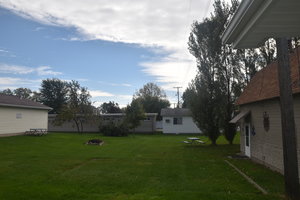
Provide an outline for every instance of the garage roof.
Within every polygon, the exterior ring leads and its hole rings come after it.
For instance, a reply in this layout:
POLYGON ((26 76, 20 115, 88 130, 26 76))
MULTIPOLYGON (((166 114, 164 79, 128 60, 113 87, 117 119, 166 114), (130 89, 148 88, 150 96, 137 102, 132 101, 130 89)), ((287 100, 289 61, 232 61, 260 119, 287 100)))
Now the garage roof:
POLYGON ((16 96, 10 95, 0 94, 0 106, 9 107, 13 107, 26 108, 39 109, 50 110, 53 109, 49 107, 37 102, 27 99, 22 99, 16 96))
MULTIPOLYGON (((279 97, 278 69, 278 63, 279 62, 275 61, 266 67, 261 70, 262 71, 257 72, 250 82, 246 87, 243 92, 237 100, 236 103, 237 105, 241 105, 255 102, 274 98, 279 97)), ((292 83, 292 92, 295 94, 300 92, 299 69, 300 71, 300 47, 294 53, 290 54, 291 79, 292 83)))
POLYGON ((192 114, 190 110, 185 108, 173 108, 175 109, 169 108, 165 108, 161 110, 161 115, 164 116, 177 117, 188 116, 192 116, 192 114))

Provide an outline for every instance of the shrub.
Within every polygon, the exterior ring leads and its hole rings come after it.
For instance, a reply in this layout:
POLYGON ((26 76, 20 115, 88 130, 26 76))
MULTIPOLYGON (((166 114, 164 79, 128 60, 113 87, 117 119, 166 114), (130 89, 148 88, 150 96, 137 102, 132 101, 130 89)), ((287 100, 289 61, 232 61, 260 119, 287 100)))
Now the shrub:
POLYGON ((105 125, 102 125, 100 128, 100 133, 101 131, 104 135, 105 136, 127 136, 129 132, 129 130, 127 126, 123 123, 119 124, 116 124, 112 122, 109 123, 105 125))

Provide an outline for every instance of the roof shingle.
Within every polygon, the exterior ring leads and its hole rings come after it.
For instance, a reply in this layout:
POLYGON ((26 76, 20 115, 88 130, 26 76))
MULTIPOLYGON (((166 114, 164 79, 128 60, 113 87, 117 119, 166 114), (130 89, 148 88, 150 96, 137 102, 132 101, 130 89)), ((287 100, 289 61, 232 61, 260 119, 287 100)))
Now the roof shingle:
MULTIPOLYGON (((255 74, 255 75, 252 79, 236 102, 237 105, 241 105, 255 102, 274 98, 279 97, 278 69, 278 65, 277 61, 275 61, 255 74)), ((291 79, 292 83, 292 89, 293 93, 300 93, 299 69, 300 67, 299 63, 300 63, 299 56, 300 58, 300 48, 299 48, 290 54, 291 79), (297 53, 298 50, 298 55, 297 53)))
POLYGON ((52 108, 49 107, 40 103, 27 99, 22 99, 16 96, 10 95, 0 94, 0 106, 18 107, 28 108, 41 109, 51 110, 52 108))
POLYGON ((163 108, 165 109, 161 109, 161 115, 164 116, 178 116, 176 117, 185 116, 192 116, 192 114, 190 110, 185 108, 173 108, 175 109, 169 108, 163 108))

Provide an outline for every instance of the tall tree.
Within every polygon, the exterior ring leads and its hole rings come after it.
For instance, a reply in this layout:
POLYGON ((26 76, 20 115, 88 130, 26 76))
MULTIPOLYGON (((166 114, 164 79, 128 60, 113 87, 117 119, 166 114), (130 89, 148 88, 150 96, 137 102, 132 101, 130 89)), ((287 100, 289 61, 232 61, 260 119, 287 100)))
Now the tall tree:
POLYGON ((221 119, 220 117, 221 107, 215 105, 221 105, 222 98, 219 97, 220 93, 218 90, 217 82, 207 80, 204 74, 198 74, 194 80, 190 83, 188 87, 183 94, 183 99, 187 106, 192 110, 193 118, 197 125, 206 136, 208 136, 214 146, 216 143, 216 141, 220 134, 220 129, 221 119))
POLYGON ((234 12, 238 5, 238 1, 234 0, 231 1, 231 6, 220 0, 216 0, 214 3, 214 11, 210 18, 206 18, 203 22, 194 22, 192 26, 192 31, 189 38, 189 49, 191 54, 195 56, 197 63, 199 73, 196 77, 194 81, 187 90, 185 95, 185 101, 192 101, 186 104, 190 106, 195 119, 202 130, 206 131, 213 144, 215 144, 217 138, 220 134, 220 128, 224 129, 225 136, 231 144, 236 131, 228 123, 232 115, 234 109, 233 105, 234 99, 231 97, 234 97, 233 92, 237 92, 239 89, 239 83, 241 71, 237 64, 236 58, 232 48, 227 45, 223 45, 221 39, 221 35, 229 18, 234 12), (198 98, 198 102, 193 101, 194 97, 198 98), (200 104, 196 106, 192 104, 200 104), (218 105, 224 105, 222 107, 218 105))
POLYGON ((150 83, 146 83, 142 88, 140 88, 138 92, 136 92, 135 96, 138 97, 151 97, 166 98, 166 94, 164 90, 154 83, 152 82, 148 82, 150 83))
POLYGON ((134 99, 140 102, 143 107, 144 111, 148 113, 158 113, 158 115, 157 120, 161 120, 160 112, 162 108, 166 108, 170 106, 170 102, 167 99, 167 97, 165 91, 157 85, 154 83, 150 82, 146 84, 134 95, 134 99))
POLYGON ((63 106, 56 118, 55 123, 58 125, 60 125, 66 121, 73 121, 75 124, 78 132, 83 132, 83 126, 84 122, 95 122, 96 118, 94 114, 94 108, 91 104, 90 97, 91 97, 86 87, 81 87, 79 83, 76 81, 72 80, 71 82, 67 83, 66 87, 68 92, 68 96, 67 103, 63 105, 63 106))
POLYGON ((103 113, 121 113, 122 111, 117 102, 116 104, 114 101, 109 101, 108 103, 104 102, 99 108, 100 112, 103 113))
POLYGON ((276 47, 276 41, 273 39, 271 38, 267 40, 264 45, 259 48, 260 53, 261 61, 259 66, 262 68, 274 61, 275 61, 277 56, 276 57, 277 52, 276 47))
POLYGON ((134 130, 135 133, 135 128, 140 125, 140 120, 144 119, 145 115, 145 113, 142 104, 137 100, 132 100, 131 104, 126 107, 125 112, 126 113, 125 122, 128 126, 129 128, 134 130))
POLYGON ((4 89, 4 90, 0 92, 1 94, 10 95, 14 95, 13 91, 11 89, 7 88, 8 89, 4 89))
POLYGON ((62 108, 67 102, 67 92, 68 94, 67 82, 63 81, 62 80, 53 78, 54 79, 47 79, 42 81, 40 92, 41 92, 40 97, 41 102, 46 105, 54 109, 49 112, 52 113, 60 113, 60 112, 62 108))
MULTIPOLYGON (((219 123, 220 128, 224 131, 224 135, 231 145, 236 132, 235 126, 228 123, 235 112, 234 102, 258 70, 274 60, 276 53, 275 42, 272 40, 267 41, 265 45, 258 49, 235 50, 229 45, 222 44, 221 39, 222 34, 229 19, 234 13, 240 3, 236 0, 232 0, 230 5, 221 0, 215 0, 214 5, 214 10, 210 17, 201 22, 194 22, 192 26, 192 31, 189 38, 189 49, 191 53, 196 58, 199 72, 194 81, 187 90, 185 96, 185 100, 193 101, 193 103, 184 102, 189 105, 206 102, 208 106, 219 107, 222 105, 221 109, 211 109, 211 113, 206 113, 210 115, 218 115, 219 121, 215 121, 215 124, 210 123, 206 118, 201 118, 205 122, 197 122, 201 126, 210 125, 212 130, 218 130, 213 128, 219 123), (194 103, 191 96, 197 94, 200 101, 194 103), (202 86, 197 86, 198 83, 202 86)), ((192 111, 195 116, 200 114, 196 112, 205 112, 208 108, 200 106, 196 106, 192 111)), ((214 132, 209 134, 217 135, 214 132)), ((207 118, 212 120, 212 117, 207 118)), ((200 120, 199 116, 197 119, 200 120)))
POLYGON ((30 99, 33 92, 28 88, 18 88, 14 90, 14 95, 15 95, 21 98, 26 99, 30 99))
POLYGON ((41 93, 36 91, 34 91, 33 90, 32 95, 30 99, 37 102, 41 102, 41 93))

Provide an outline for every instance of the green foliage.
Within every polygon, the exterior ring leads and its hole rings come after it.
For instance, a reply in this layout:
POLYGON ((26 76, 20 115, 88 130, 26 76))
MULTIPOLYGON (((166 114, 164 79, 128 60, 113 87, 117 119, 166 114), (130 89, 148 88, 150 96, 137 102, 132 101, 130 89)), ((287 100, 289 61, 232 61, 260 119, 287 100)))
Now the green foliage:
POLYGON ((33 92, 29 89, 27 88, 18 88, 14 90, 14 95, 15 95, 23 99, 30 99, 31 96, 33 92))
POLYGON ((150 82, 146 84, 137 92, 136 92, 135 96, 138 98, 139 97, 145 98, 146 97, 151 97, 166 98, 166 94, 164 90, 154 83, 152 82, 150 82))
POLYGON ((129 130, 126 124, 124 123, 119 123, 109 122, 109 123, 105 125, 101 125, 100 128, 100 132, 105 136, 127 136, 129 132, 129 130))
POLYGON ((119 106, 118 103, 113 102, 115 101, 109 101, 108 103, 104 102, 99 108, 100 112, 103 113, 121 113, 122 111, 119 106))
POLYGON ((67 104, 67 95, 68 91, 67 86, 67 82, 58 79, 52 78, 54 79, 47 79, 42 81, 41 86, 40 93, 41 91, 41 102, 46 105, 52 108, 53 109, 49 112, 52 113, 60 113, 61 109, 67 104))
POLYGON ((167 100, 166 96, 165 91, 154 83, 150 82, 146 84, 135 94, 134 99, 140 102, 140 103, 143 107, 144 111, 148 113, 158 113, 158 115, 157 120, 161 120, 161 118, 160 113, 162 108, 166 108, 170 106, 170 102, 167 100))
POLYGON ((194 80, 183 94, 185 105, 191 109, 194 119, 201 130, 208 135, 214 145, 220 134, 220 128, 226 123, 225 118, 231 114, 233 106, 232 91, 236 89, 234 86, 238 86, 238 75, 240 71, 238 67, 235 63, 234 57, 232 53, 232 49, 227 45, 222 45, 221 36, 229 16, 233 13, 237 6, 237 1, 233 1, 233 6, 231 7, 227 4, 219 0, 216 0, 214 4, 215 11, 210 18, 206 18, 203 22, 200 23, 196 21, 192 26, 192 31, 189 38, 189 49, 191 54, 194 55, 197 60, 198 68, 198 74, 194 80))
POLYGON ((231 144, 236 131, 234 126, 229 123, 236 109, 234 103, 248 83, 258 70, 271 62, 275 59, 276 50, 274 41, 272 39, 266 42, 264 46, 259 49, 255 49, 235 50, 229 45, 222 44, 221 37, 227 23, 237 8, 239 4, 237 0, 232 0, 230 5, 221 0, 215 0, 214 5, 214 11, 209 18, 204 19, 202 22, 194 22, 192 25, 192 31, 189 38, 189 47, 190 53, 197 59, 198 74, 183 95, 184 101, 184 105, 190 108, 200 129, 208 132, 208 135, 212 134, 211 139, 214 140, 220 135, 219 131, 223 130, 225 137, 231 144), (216 132, 214 133, 209 133, 209 130, 216 132))
POLYGON ((12 90, 8 88, 2 91, 0 91, 0 93, 8 95, 14 95, 19 97, 19 98, 32 100, 37 102, 41 102, 40 95, 40 93, 35 91, 30 90, 32 89, 26 88, 18 88, 12 91, 12 90))
POLYGON ((216 144, 216 141, 220 134, 220 130, 221 118, 220 119, 221 106, 214 106, 216 105, 220 105, 221 101, 222 103, 222 98, 220 98, 218 88, 220 87, 216 87, 217 83, 218 82, 214 82, 208 86, 204 79, 198 76, 192 82, 183 94, 183 98, 187 105, 191 109, 193 116, 194 120, 199 128, 203 131, 204 134, 208 136, 212 143, 212 144, 216 144), (210 86, 209 91, 207 88, 210 86))
POLYGON ((11 89, 7 88, 8 89, 4 89, 4 90, 0 92, 1 94, 10 95, 14 95, 13 91, 11 89))
POLYGON ((91 104, 90 97, 91 97, 89 93, 85 87, 81 87, 79 83, 76 81, 72 80, 71 82, 67 83, 66 84, 67 97, 66 102, 60 110, 55 120, 55 125, 60 125, 67 121, 73 121, 75 124, 78 132, 83 132, 83 126, 85 122, 96 123, 97 121, 97 116, 95 116, 94 112, 94 108, 91 104))
POLYGON ((133 100, 130 105, 127 106, 125 112, 126 114, 124 124, 125 122, 130 129, 134 129, 138 126, 140 125, 140 120, 144 119, 145 117, 145 113, 142 104, 137 100, 133 100))

